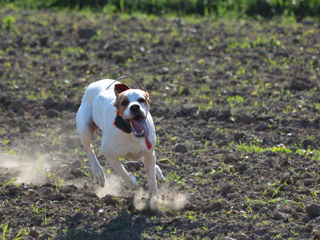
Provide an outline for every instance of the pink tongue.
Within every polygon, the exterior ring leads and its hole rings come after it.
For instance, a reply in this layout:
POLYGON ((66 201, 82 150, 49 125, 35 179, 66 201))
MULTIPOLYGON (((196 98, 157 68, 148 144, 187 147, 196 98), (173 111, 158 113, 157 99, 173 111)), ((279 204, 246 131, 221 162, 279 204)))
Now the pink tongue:
POLYGON ((138 120, 133 120, 133 125, 136 130, 141 130, 141 128, 144 132, 145 144, 146 142, 146 144, 149 151, 152 147, 152 145, 148 137, 149 137, 149 130, 147 126, 146 120, 144 119, 140 119, 138 120))

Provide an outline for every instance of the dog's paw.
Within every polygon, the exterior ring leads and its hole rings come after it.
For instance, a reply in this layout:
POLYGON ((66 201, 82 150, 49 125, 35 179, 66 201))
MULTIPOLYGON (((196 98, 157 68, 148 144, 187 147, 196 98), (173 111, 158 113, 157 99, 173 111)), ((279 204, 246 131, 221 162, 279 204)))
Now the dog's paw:
POLYGON ((95 168, 96 169, 92 170, 94 179, 95 181, 99 186, 103 188, 105 184, 105 177, 104 172, 102 167, 97 168, 99 167, 95 168))
POLYGON ((133 190, 134 190, 138 188, 138 183, 135 176, 131 173, 129 175, 131 182, 130 186, 128 187, 133 190))
POLYGON ((161 182, 165 182, 166 179, 165 179, 164 175, 163 175, 161 170, 159 166, 157 164, 155 167, 156 171, 156 175, 157 179, 161 182))

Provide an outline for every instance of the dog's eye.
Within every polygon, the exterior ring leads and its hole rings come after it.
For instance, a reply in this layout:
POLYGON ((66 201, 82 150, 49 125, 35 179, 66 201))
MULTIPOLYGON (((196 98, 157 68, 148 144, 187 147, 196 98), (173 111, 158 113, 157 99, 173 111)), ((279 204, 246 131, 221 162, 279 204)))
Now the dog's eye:
POLYGON ((121 106, 125 106, 124 107, 128 105, 129 103, 129 101, 125 100, 121 102, 121 106))
POLYGON ((143 98, 139 98, 138 101, 140 103, 144 103, 145 101, 145 99, 143 98))

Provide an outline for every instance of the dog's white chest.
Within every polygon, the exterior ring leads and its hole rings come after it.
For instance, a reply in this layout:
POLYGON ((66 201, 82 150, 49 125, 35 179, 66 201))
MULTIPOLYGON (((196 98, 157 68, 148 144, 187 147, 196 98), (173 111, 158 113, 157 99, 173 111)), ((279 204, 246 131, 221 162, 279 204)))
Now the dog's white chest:
MULTIPOLYGON (((132 133, 128 134, 121 131, 113 126, 108 127, 104 128, 105 134, 103 135, 107 136, 104 141, 102 141, 101 145, 101 149, 105 151, 104 155, 109 155, 113 157, 130 159, 131 160, 140 160, 142 156, 149 152, 147 146, 143 137, 135 137, 132 133)), ((149 137, 154 149, 156 142, 156 140, 154 128, 152 123, 149 124, 152 125, 149 137)))

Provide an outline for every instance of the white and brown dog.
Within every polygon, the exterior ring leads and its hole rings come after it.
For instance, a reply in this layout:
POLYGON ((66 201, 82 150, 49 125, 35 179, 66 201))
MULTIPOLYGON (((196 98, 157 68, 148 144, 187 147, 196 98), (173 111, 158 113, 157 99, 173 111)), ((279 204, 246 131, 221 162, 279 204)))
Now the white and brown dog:
POLYGON ((152 117, 149 111, 150 103, 148 93, 139 89, 129 89, 129 87, 117 81, 109 79, 105 79, 93 83, 89 85, 84 95, 80 106, 76 116, 76 123, 80 138, 89 159, 92 169, 93 176, 98 185, 103 187, 105 183, 105 178, 104 171, 97 159, 92 145, 94 132, 97 128, 101 129, 102 133, 101 147, 102 153, 111 163, 113 168, 122 178, 127 186, 131 189, 136 189, 138 184, 134 175, 128 172, 118 159, 125 158, 131 160, 141 160, 144 164, 148 180, 150 194, 158 194, 156 177, 161 181, 165 180, 160 168, 156 163, 155 147, 156 143, 156 136, 155 129, 152 117))

